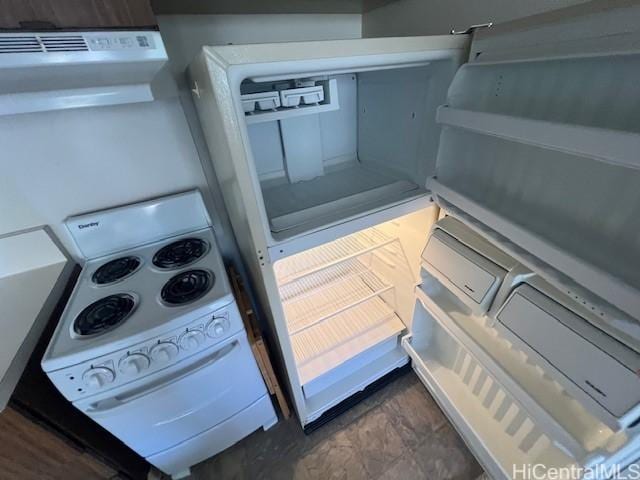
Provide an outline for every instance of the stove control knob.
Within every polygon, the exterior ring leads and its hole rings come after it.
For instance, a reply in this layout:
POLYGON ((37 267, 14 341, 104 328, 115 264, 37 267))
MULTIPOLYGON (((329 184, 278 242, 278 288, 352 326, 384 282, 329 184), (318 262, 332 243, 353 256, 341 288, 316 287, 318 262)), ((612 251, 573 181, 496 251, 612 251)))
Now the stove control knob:
POLYGON ((179 343, 181 348, 186 351, 194 350, 201 346, 205 342, 206 338, 204 334, 201 330, 196 329, 194 330, 189 330, 180 336, 179 343))
POLYGON ((150 350, 150 355, 153 360, 160 363, 166 363, 174 359, 178 355, 179 351, 178 347, 175 343, 167 341, 168 342, 161 342, 153 346, 150 350))
POLYGON ((207 324, 206 331, 207 335, 212 338, 216 338, 220 337, 228 331, 230 325, 228 319, 223 317, 215 317, 207 324))
POLYGON ((115 373, 110 369, 106 367, 93 367, 86 371, 83 375, 82 379, 85 386, 91 389, 95 389, 100 388, 105 385, 111 383, 115 380, 115 373))
POLYGON ((127 355, 120 359, 118 366, 119 370, 123 375, 128 376, 134 376, 145 370, 150 366, 150 362, 149 358, 145 355, 141 353, 133 353, 127 355))

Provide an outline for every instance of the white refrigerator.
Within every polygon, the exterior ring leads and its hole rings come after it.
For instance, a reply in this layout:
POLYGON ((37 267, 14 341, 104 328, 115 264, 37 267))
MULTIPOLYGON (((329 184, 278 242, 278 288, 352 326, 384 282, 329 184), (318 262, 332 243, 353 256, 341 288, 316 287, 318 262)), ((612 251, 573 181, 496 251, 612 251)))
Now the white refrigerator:
POLYGON ((517 466, 541 463, 549 467, 623 468, 640 458, 638 434, 640 414, 640 127, 640 8, 594 2, 461 35, 205 47, 188 69, 193 95, 234 231, 277 345, 296 412, 304 427, 322 420, 324 414, 392 371, 409 362, 492 478, 513 478, 517 466))

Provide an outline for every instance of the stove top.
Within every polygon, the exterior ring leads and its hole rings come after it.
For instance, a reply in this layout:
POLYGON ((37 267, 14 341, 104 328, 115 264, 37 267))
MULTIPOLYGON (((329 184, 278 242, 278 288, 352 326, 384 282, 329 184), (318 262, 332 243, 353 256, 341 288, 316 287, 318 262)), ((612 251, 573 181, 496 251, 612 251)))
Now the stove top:
POLYGON ((43 361, 43 366, 47 371, 71 365, 118 350, 165 333, 231 303, 233 299, 222 260, 215 245, 215 237, 209 227, 87 261, 79 278, 43 361))
POLYGON ((107 262, 95 271, 92 276, 92 281, 98 285, 104 285, 116 282, 123 279, 136 272, 141 265, 141 260, 135 256, 123 256, 107 262))
POLYGON ((206 254, 209 248, 209 244, 201 239, 191 237, 170 243, 159 250, 153 257, 153 264, 157 267, 163 269, 174 269, 186 266, 192 264, 205 254, 206 254))
POLYGON ((161 298, 164 303, 169 306, 178 306, 192 302, 200 298, 204 295, 211 289, 215 282, 215 278, 214 274, 206 270, 199 269, 195 270, 188 270, 178 274, 171 278, 163 287, 161 291, 161 298))
POLYGON ((102 334, 117 327, 128 318, 135 309, 136 303, 135 298, 129 294, 114 294, 93 302, 80 312, 80 313, 75 319, 73 325, 73 331, 80 336, 89 336, 102 334))

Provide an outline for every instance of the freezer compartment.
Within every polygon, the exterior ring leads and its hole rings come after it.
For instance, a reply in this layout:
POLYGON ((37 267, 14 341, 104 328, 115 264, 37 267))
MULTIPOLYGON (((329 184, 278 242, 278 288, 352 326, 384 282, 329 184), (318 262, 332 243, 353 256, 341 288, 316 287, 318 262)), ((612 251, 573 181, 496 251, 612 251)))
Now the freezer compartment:
POLYGON ((558 382, 566 387, 576 398, 580 398, 594 413, 613 428, 618 429, 635 421, 640 413, 640 380, 638 373, 640 366, 640 355, 608 336, 585 320, 531 286, 525 284, 516 288, 496 316, 501 331, 540 365, 558 382))
POLYGON ((417 372, 453 421, 471 443, 478 456, 496 469, 496 478, 509 478, 511 464, 540 463, 551 466, 569 464, 585 465, 623 463, 634 450, 638 441, 638 429, 614 430, 586 408, 583 402, 532 359, 530 353, 500 333, 488 317, 472 316, 459 299, 432 277, 415 290, 417 299, 412 335, 403 341, 417 372))
MULTIPOLYGON (((246 116, 252 160, 260 187, 267 226, 274 242, 280 242, 327 225, 423 197, 426 193, 425 184, 427 176, 434 172, 440 128, 435 121, 436 109, 445 99, 447 85, 454 73, 455 65, 451 60, 439 60, 421 66, 349 73, 299 79, 273 80, 271 87, 279 92, 281 105, 277 112, 254 113, 246 116), (322 110, 329 103, 339 98, 339 108, 322 110), (330 87, 319 91, 320 84, 330 87)), ((244 82, 242 89, 252 84, 244 82)))
POLYGON ((278 261, 274 266, 280 298, 285 316, 287 331, 293 352, 298 375, 305 397, 309 399, 348 376, 356 369, 361 368, 396 349, 399 335, 406 329, 396 312, 396 286, 385 271, 391 267, 395 273, 410 277, 410 269, 399 240, 389 236, 376 228, 370 228, 278 261))

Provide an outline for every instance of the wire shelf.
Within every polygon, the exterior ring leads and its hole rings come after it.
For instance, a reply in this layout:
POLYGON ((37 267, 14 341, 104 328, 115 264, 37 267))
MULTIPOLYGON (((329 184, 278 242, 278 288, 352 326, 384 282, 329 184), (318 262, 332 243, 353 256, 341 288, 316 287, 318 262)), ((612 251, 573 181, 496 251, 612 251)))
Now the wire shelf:
POLYGON ((356 259, 348 261, 310 275, 305 276, 285 286, 281 294, 290 335, 294 335, 330 318, 371 298, 394 288, 367 268, 364 264, 356 259))
POLYGON ((296 363, 303 385, 383 341, 398 335, 405 328, 403 324, 390 307, 380 298, 376 296, 365 301, 291 337, 296 363))
POLYGON ((339 263, 291 282, 279 287, 280 298, 283 303, 303 297, 303 296, 313 294, 316 290, 326 286, 333 282, 343 280, 349 277, 365 272, 368 268, 365 263, 357 259, 349 259, 349 260, 339 263))
POLYGON ((397 240, 388 236, 375 228, 369 228, 292 256, 278 262, 274 266, 277 282, 281 287, 302 277, 358 256, 391 243, 397 240))
MULTIPOLYGON (((344 311, 293 336, 292 341, 297 364, 300 365, 356 337, 365 337, 368 330, 395 317, 394 311, 379 297, 374 297, 354 307, 344 311)), ((398 332, 404 327, 399 320, 401 326, 398 332)))

